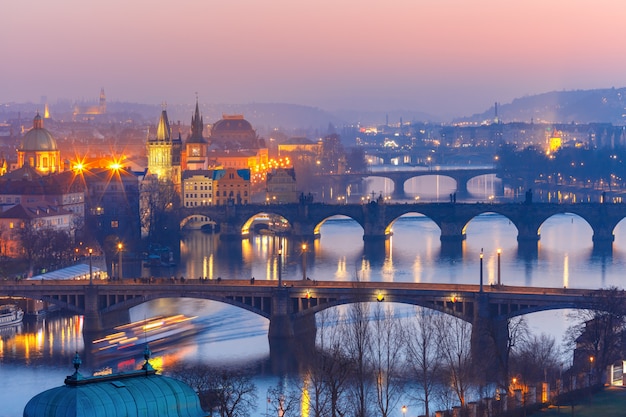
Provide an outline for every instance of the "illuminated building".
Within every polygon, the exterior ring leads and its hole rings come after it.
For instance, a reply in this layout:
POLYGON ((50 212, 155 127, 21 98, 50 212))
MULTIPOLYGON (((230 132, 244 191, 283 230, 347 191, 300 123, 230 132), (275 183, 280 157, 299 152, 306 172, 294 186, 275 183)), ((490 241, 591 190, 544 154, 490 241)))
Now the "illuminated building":
POLYGON ((213 171, 214 198, 215 205, 235 205, 248 204, 250 201, 250 170, 244 169, 225 168, 213 171))
POLYGON ((299 201, 297 189, 295 169, 291 168, 284 168, 280 169, 276 169, 267 173, 267 177, 266 184, 267 188, 266 197, 266 203, 271 204, 296 203, 299 201))
POLYGON ((182 175, 182 184, 181 199, 183 207, 191 207, 213 205, 213 170, 185 170, 182 175))
POLYGON ((208 141, 203 136, 203 131, 204 127, 202 118, 199 111, 198 101, 196 101, 195 113, 192 117, 191 124, 191 133, 185 143, 185 147, 182 158, 182 165, 184 170, 206 170, 208 167, 208 156, 207 158, 208 141))
POLYGON ((161 114, 157 128, 155 137, 149 137, 147 141, 148 165, 148 171, 147 176, 155 176, 160 180, 170 180, 176 187, 180 186, 181 178, 181 164, 182 142, 180 136, 176 139, 172 139, 171 130, 166 110, 164 109, 161 114))
POLYGON ((223 115, 222 119, 213 124, 209 141, 212 148, 232 151, 260 149, 265 147, 264 140, 259 138, 249 122, 243 118, 243 115, 239 114, 235 115, 223 115))
POLYGON ((553 153, 557 151, 561 148, 562 144, 562 133, 560 132, 555 128, 549 136, 548 141, 548 154, 553 153))
POLYGON ((74 107, 73 115, 75 120, 87 120, 94 119, 94 117, 106 114, 106 97, 104 92, 104 88, 101 88, 98 104, 93 105, 77 104, 74 107))
POLYGON ((18 156, 18 167, 29 165, 39 172, 46 174, 60 172, 63 168, 59 150, 56 141, 48 130, 44 128, 43 120, 41 116, 37 113, 33 121, 33 128, 26 133, 22 139, 17 152, 18 156))

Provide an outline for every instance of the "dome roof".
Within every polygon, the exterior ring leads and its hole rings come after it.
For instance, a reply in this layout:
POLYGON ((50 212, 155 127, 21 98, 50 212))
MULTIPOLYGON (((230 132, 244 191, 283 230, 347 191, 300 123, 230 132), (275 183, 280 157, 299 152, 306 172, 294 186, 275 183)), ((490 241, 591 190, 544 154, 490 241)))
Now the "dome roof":
POLYGON ((251 125, 248 121, 244 119, 242 115, 236 115, 230 116, 224 115, 222 119, 216 122, 212 127, 211 131, 212 135, 220 133, 233 132, 255 132, 251 125))
POLYGON ((149 366, 144 365, 144 369, 136 371, 95 377, 83 377, 77 370, 75 374, 66 378, 65 385, 47 390, 33 397, 26 405, 23 413, 23 417, 65 417, 69 416, 112 417, 120 416, 201 417, 207 415, 201 409, 198 396, 193 389, 184 383, 175 379, 159 375, 149 366))
POLYGON ((43 121, 40 115, 38 114, 34 117, 33 128, 26 133, 22 139, 20 146, 20 151, 58 151, 57 143, 48 130, 43 127, 43 121))

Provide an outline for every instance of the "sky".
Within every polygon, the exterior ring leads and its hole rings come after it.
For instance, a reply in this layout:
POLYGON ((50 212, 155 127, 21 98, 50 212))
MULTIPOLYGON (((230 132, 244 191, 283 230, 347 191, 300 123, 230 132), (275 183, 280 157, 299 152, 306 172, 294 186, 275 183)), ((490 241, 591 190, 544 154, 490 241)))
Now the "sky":
POLYGON ((494 102, 507 103, 518 97, 553 91, 626 86, 625 28, 626 4, 623 0, 533 0, 513 1, 489 0, 294 0, 2 0, 0 7, 0 102, 39 102, 44 95, 50 104, 59 99, 96 100, 103 87, 108 100, 156 104, 162 103, 193 104, 197 93, 201 103, 289 103, 313 106, 329 111, 345 109, 376 111, 411 110, 436 115, 460 116, 486 111, 494 102))

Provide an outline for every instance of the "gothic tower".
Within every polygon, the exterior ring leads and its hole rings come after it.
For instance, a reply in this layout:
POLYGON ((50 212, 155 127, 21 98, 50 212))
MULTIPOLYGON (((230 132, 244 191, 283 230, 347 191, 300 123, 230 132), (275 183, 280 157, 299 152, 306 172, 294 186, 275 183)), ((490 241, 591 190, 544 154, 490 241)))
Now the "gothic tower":
POLYGON ((104 92, 104 88, 101 88, 101 90, 99 98, 99 110, 100 114, 105 114, 106 112, 106 97, 104 92))
POLYGON ((186 165, 186 169, 191 170, 198 170, 207 169, 208 163, 207 155, 208 147, 208 141, 203 136, 203 131, 204 127, 202 118, 200 115, 198 101, 196 99, 196 106, 194 115, 192 116, 191 125, 191 134, 187 139, 185 145, 186 165))
POLYGON ((180 144, 180 138, 177 140, 172 140, 171 133, 171 129, 167 115, 167 111, 163 108, 159 121, 155 137, 147 139, 148 167, 148 175, 154 175, 160 180, 170 179, 175 185, 180 185, 180 144))

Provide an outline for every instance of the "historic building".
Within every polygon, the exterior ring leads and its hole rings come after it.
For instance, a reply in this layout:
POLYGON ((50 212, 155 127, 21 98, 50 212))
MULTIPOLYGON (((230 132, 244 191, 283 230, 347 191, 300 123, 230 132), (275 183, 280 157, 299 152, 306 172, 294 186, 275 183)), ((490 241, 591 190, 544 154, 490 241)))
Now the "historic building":
POLYGON ((182 140, 179 135, 176 139, 172 139, 171 129, 166 110, 164 109, 161 114, 157 128, 156 135, 147 139, 148 168, 147 177, 155 177, 161 180, 170 180, 176 187, 180 186, 181 180, 181 166, 182 140))
POLYGON ((222 119, 213 124, 209 140, 212 148, 233 151, 265 148, 264 140, 259 138, 252 126, 240 113, 235 115, 223 115, 222 119))
POLYGON ((192 207, 213 205, 213 170, 187 170, 183 171, 182 182, 181 202, 183 207, 192 207))
POLYGON ((299 200, 299 195, 297 189, 295 169, 291 168, 284 169, 275 169, 267 174, 266 184, 267 188, 266 195, 266 204, 272 204, 297 203, 299 200))
POLYGON ((64 385, 41 392, 32 398, 26 405, 23 413, 23 417, 54 417, 69 416, 114 417, 118 416, 131 417, 149 416, 170 417, 203 417, 210 414, 203 411, 197 394, 191 387, 178 380, 158 374, 149 362, 151 353, 147 346, 144 352, 145 363, 139 370, 96 376, 84 376, 78 371, 82 362, 77 352, 73 361, 75 373, 65 378, 64 385))
POLYGON ((74 106, 73 116, 75 121, 82 120, 88 120, 93 119, 97 116, 101 116, 106 114, 107 109, 106 104, 106 96, 103 88, 101 88, 99 99, 97 104, 87 104, 81 103, 74 106))
POLYGON ((18 156, 18 168, 28 165, 32 167, 39 172, 46 174, 60 172, 63 168, 59 150, 56 141, 48 130, 44 128, 43 120, 41 116, 37 113, 33 121, 33 128, 28 131, 22 139, 17 152, 18 156))
POLYGON ((214 201, 216 205, 238 205, 250 203, 250 170, 246 169, 240 169, 229 168, 225 169, 213 170, 214 201))
POLYGON ((182 161, 183 170, 206 170, 208 167, 208 158, 207 154, 209 143, 203 136, 204 127, 202 118, 200 115, 198 103, 196 100, 195 114, 192 116, 191 125, 191 132, 185 143, 185 147, 183 152, 182 161))

